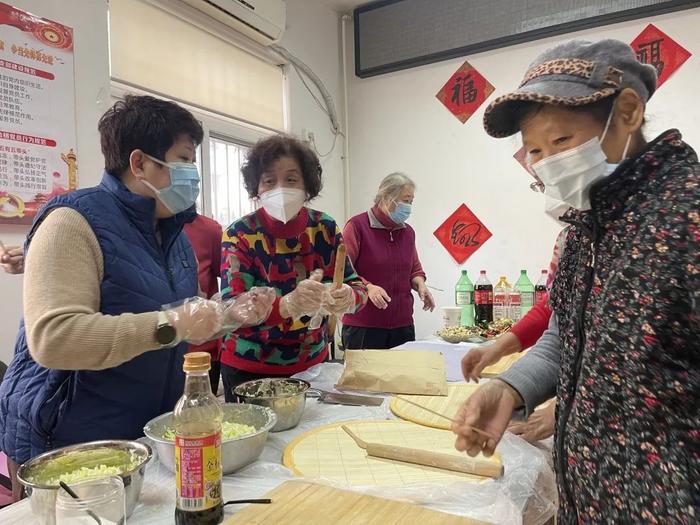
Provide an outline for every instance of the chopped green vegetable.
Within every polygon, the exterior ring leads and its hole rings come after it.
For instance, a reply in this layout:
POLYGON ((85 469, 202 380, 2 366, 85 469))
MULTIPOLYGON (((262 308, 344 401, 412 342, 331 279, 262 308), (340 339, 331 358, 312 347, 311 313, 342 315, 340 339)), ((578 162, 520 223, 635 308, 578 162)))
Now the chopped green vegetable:
POLYGON ((28 476, 30 482, 43 485, 58 486, 60 481, 70 484, 90 479, 121 475, 138 467, 144 459, 132 451, 118 450, 109 448, 73 452, 46 462, 33 468, 28 476))
MULTIPOLYGON (((222 440, 224 441, 247 435, 256 432, 256 428, 250 425, 236 423, 224 421, 222 424, 222 440)), ((175 431, 171 428, 166 428, 162 435, 163 439, 171 441, 175 441, 175 431)))

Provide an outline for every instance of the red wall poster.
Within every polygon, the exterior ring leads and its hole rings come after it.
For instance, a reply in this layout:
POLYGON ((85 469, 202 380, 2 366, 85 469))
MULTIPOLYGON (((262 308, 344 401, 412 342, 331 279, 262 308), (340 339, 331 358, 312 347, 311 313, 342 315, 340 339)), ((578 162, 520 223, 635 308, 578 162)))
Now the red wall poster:
POLYGON ((40 207, 53 197, 77 188, 77 172, 73 30, 57 22, 35 16, 0 1, 0 223, 29 224, 40 207))

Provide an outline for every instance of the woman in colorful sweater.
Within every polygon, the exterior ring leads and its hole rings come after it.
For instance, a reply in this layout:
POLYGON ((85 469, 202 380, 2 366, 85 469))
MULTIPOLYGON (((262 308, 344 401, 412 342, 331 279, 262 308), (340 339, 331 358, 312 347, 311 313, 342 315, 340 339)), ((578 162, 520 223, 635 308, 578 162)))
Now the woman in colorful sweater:
POLYGON ((343 239, 333 218, 322 212, 307 208, 305 204, 317 196, 322 188, 320 163, 317 156, 302 142, 286 136, 273 136, 257 143, 252 149, 242 170, 245 185, 250 197, 259 200, 261 208, 235 222, 224 231, 222 250, 222 296, 224 300, 237 296, 255 286, 270 286, 276 290, 278 298, 269 317, 261 325, 240 330, 225 336, 223 340, 221 361, 226 401, 233 400, 233 388, 244 381, 264 376, 290 376, 325 360, 328 354, 327 319, 319 323, 310 323, 319 312, 335 315, 358 311, 366 302, 366 288, 358 278, 349 260, 345 264, 344 285, 338 290, 329 292, 329 284, 333 278, 337 248, 343 239))
POLYGON ((471 396, 456 417, 457 448, 473 455, 482 450, 489 455, 508 424, 513 409, 524 405, 527 411, 557 392, 554 458, 559 490, 559 523, 697 523, 700 468, 700 318, 698 311, 700 264, 700 165, 695 151, 682 141, 679 131, 670 129, 648 143, 641 132, 647 102, 656 88, 655 68, 639 63, 633 50, 621 41, 605 40, 595 43, 575 41, 552 48, 536 59, 518 90, 495 100, 485 112, 485 127, 490 135, 502 138, 520 131, 534 170, 545 185, 545 191, 573 207, 562 219, 570 225, 550 296, 553 313, 549 328, 535 346, 506 373, 484 385, 471 396), (484 441, 472 427, 485 429, 495 437, 484 441))
POLYGON ((361 278, 367 286, 370 302, 361 312, 344 315, 342 337, 344 349, 387 349, 415 340, 412 289, 417 292, 426 310, 433 310, 435 306, 433 298, 426 285, 426 275, 419 260, 415 244, 415 232, 406 222, 410 214, 416 186, 409 177, 400 173, 393 173, 384 178, 380 184, 373 209, 350 218, 343 231, 348 254, 361 278))

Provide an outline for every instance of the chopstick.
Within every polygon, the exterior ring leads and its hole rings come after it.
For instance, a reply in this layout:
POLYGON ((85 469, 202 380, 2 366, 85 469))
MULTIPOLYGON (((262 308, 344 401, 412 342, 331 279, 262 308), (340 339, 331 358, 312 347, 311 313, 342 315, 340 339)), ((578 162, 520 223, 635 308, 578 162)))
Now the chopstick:
MULTIPOLYGON (((400 400, 423 410, 437 416, 456 424, 460 424, 456 420, 446 415, 439 412, 433 410, 427 407, 401 396, 395 396, 400 400)), ((472 426, 466 425, 461 426, 465 426, 473 431, 493 440, 498 441, 493 435, 487 432, 472 426)))
POLYGON ((273 499, 267 498, 262 498, 260 499, 251 499, 231 500, 224 503, 223 506, 231 505, 246 504, 271 504, 273 499))
MULTIPOLYGON (((63 490, 67 492, 72 498, 78 501, 81 501, 78 495, 63 481, 59 481, 59 484, 63 490)), ((90 516, 96 521, 98 525, 102 525, 101 519, 96 515, 93 511, 86 507, 85 509, 86 513, 90 516)))

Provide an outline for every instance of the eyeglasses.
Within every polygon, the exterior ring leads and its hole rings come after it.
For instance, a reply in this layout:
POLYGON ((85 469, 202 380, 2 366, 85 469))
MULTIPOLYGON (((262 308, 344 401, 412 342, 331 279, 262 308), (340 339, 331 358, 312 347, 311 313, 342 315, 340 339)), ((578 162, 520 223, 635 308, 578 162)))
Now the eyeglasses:
POLYGON ((544 193, 545 189, 545 187, 544 183, 538 180, 532 182, 529 186, 532 191, 539 193, 544 193))

